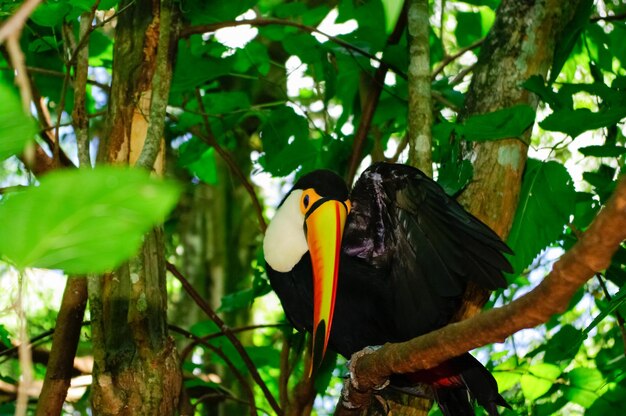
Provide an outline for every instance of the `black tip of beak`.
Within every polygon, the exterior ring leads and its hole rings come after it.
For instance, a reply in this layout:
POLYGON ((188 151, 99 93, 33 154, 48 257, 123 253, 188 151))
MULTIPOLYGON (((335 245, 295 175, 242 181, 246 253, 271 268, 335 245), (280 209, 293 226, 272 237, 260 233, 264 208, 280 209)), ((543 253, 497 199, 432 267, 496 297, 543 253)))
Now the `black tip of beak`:
POLYGON ((317 371, 320 367, 324 357, 324 343, 326 331, 326 324, 325 320, 321 320, 317 326, 315 332, 315 336, 313 337, 314 343, 312 346, 312 357, 311 368, 309 372, 309 377, 314 377, 317 371))

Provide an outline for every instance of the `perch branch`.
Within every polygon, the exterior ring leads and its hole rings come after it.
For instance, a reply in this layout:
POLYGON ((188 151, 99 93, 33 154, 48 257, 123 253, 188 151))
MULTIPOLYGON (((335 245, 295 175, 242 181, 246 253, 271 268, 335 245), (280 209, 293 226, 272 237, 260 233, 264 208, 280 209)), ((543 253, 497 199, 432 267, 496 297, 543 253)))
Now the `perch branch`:
POLYGON ((387 344, 372 354, 362 355, 353 365, 352 383, 347 383, 347 389, 344 396, 354 405, 363 406, 370 402, 372 388, 381 384, 392 374, 413 372, 434 367, 446 360, 481 346, 497 342, 502 342, 509 336, 525 328, 531 328, 547 321, 554 315, 563 312, 574 293, 597 272, 609 266, 612 256, 626 236, 626 179, 621 179, 612 197, 577 243, 554 264, 552 270, 536 288, 505 306, 484 312, 466 320, 451 324, 438 330, 403 343, 387 344))

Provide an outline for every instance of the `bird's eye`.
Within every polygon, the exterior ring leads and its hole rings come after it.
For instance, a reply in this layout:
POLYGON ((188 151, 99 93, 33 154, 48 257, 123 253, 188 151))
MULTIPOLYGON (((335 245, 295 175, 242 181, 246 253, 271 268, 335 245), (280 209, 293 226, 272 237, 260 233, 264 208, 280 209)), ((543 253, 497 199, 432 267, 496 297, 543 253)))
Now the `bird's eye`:
POLYGON ((300 199, 300 209, 303 214, 306 214, 309 209, 314 206, 314 205, 321 197, 316 193, 314 189, 308 189, 303 191, 303 193, 300 199))

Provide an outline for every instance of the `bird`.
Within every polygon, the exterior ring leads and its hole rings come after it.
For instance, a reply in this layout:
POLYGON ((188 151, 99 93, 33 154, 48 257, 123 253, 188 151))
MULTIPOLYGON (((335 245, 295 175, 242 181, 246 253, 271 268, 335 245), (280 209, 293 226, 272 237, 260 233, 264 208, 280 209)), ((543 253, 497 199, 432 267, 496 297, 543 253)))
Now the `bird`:
MULTIPOLYGON (((347 358, 366 347, 406 341, 447 325, 461 305, 463 295, 469 281, 487 290, 507 287, 504 272, 513 272, 506 255, 513 252, 492 229, 467 211, 436 182, 416 168, 407 165, 381 162, 373 164, 362 173, 351 190, 339 175, 329 170, 316 170, 301 176, 280 203, 266 231, 263 242, 263 249, 269 281, 280 300, 286 316, 295 328, 312 334, 312 372, 318 367, 328 348, 347 358)), ((474 400, 492 416, 499 415, 498 406, 510 407, 498 391, 496 380, 482 364, 468 352, 431 369, 393 378, 391 385, 405 386, 420 382, 429 384, 444 416, 474 415, 474 400)))

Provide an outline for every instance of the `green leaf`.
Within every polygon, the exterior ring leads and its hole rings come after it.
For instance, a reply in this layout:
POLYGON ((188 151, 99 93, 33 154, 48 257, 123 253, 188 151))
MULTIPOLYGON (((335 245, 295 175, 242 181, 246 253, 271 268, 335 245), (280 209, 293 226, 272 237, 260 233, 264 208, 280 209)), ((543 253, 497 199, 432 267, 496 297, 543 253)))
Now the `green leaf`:
POLYGON ((609 315, 622 306, 626 304, 626 287, 622 287, 620 291, 615 295, 613 297, 606 308, 583 330, 581 336, 581 340, 584 340, 588 335, 590 331, 594 328, 603 320, 609 315))
POLYGON ((216 185, 218 181, 216 160, 215 159, 215 153, 214 148, 209 148, 201 154, 199 159, 187 165, 186 168, 199 179, 210 185, 216 185))
POLYGON ((590 146, 582 147, 577 150, 585 156, 600 157, 618 157, 626 153, 626 148, 621 146, 613 145, 592 145, 590 146))
POLYGON ((516 255, 509 257, 515 272, 520 273, 530 264, 540 251, 558 239, 561 235, 574 209, 575 193, 571 178, 564 166, 555 161, 541 162, 530 159, 527 163, 527 167, 523 179, 518 206, 512 228, 507 242, 516 255))
POLYGON ((252 0, 230 0, 228 1, 211 1, 185 2, 185 7, 181 8, 187 18, 190 19, 192 25, 201 24, 205 24, 236 20, 234 19, 254 6, 256 2, 252 0))
POLYGON ((477 12, 456 12, 457 25, 455 31, 455 35, 459 47, 465 47, 473 43, 482 37, 483 33, 482 29, 481 14, 477 12))
POLYGON ((46 27, 51 27, 56 26, 62 23, 66 15, 71 11, 72 7, 67 1, 49 1, 41 4, 37 7, 30 17, 36 24, 46 27))
POLYGON ((223 58, 220 56, 197 56, 192 53, 191 49, 181 42, 181 47, 178 49, 177 60, 174 71, 171 90, 172 92, 185 91, 201 85, 208 81, 227 74, 231 72, 235 57, 231 56, 223 58))
POLYGON ((7 196, 0 205, 0 252, 19 268, 36 267, 65 270, 68 274, 100 273, 111 270, 136 253, 142 243, 143 235, 152 227, 162 221, 177 201, 179 190, 173 183, 153 179, 143 170, 112 167, 100 167, 92 170, 71 170, 55 172, 43 177, 39 186, 29 188, 25 191, 7 196))
POLYGON ((240 309, 247 308, 251 306, 254 299, 254 292, 252 288, 248 288, 243 290, 228 294, 222 297, 220 306, 217 312, 232 312, 240 309))
POLYGON ((561 369, 556 365, 545 363, 540 363, 530 367, 527 374, 523 374, 520 379, 520 383, 522 391, 527 400, 533 401, 547 393, 561 373, 561 369))
POLYGON ((583 179, 594 187, 595 192, 600 198, 601 202, 605 202, 613 192, 618 182, 614 181, 616 169, 606 164, 601 164, 596 172, 583 172, 583 179))
POLYGON ((27 143, 34 138, 35 132, 35 125, 31 118, 24 113, 20 99, 13 88, 6 84, 4 80, 0 79, 0 110, 0 162, 10 156, 21 153, 27 143))
POLYGON ((0 344, 3 344, 5 348, 11 348, 12 344, 10 338, 10 334, 6 328, 3 324, 0 324, 0 344))
POLYGON ((601 372, 595 368, 576 368, 565 375, 568 380, 570 385, 565 391, 565 395, 570 402, 577 403, 586 408, 589 408, 601 394, 601 390, 606 384, 601 372))
POLYGON ((439 171, 437 181, 448 195, 455 195, 469 183, 473 176, 473 167, 470 161, 464 160, 459 164, 447 163, 442 165, 439 171))
POLYGON ((580 331, 571 325, 563 325, 560 330, 549 339, 545 348, 544 362, 557 363, 564 361, 569 361, 573 359, 582 345, 582 341, 580 339, 580 331))
POLYGON ((404 1, 402 0, 381 0, 385 16, 385 29, 387 34, 391 34, 395 27, 397 21, 401 13, 403 7, 404 1))
POLYGON ((270 58, 268 52, 267 47, 260 42, 256 41, 251 41, 243 48, 238 50, 235 56, 236 59, 232 69, 237 72, 243 73, 247 72, 250 68, 253 68, 253 73, 259 73, 264 76, 267 76, 270 68, 270 58))
POLYGON ((319 154, 318 149, 308 137, 308 124, 307 120, 296 114, 291 107, 282 107, 272 111, 261 130, 264 153, 259 161, 266 171, 275 176, 286 176, 302 165, 313 164, 319 154))
POLYGON ((519 137, 533 124, 535 116, 535 112, 529 105, 517 105, 512 107, 499 110, 490 113, 472 116, 465 120, 462 125, 457 126, 455 130, 467 140, 476 141, 480 141, 493 140, 505 138, 519 137))
POLYGON ((573 109, 564 109, 554 112, 539 123, 539 126, 545 130, 562 132, 574 138, 586 131, 614 125, 626 117, 626 105, 621 105, 593 112, 586 108, 571 110, 573 109))
POLYGON ((508 390, 512 388, 519 382, 522 375, 518 372, 508 371, 492 371, 492 375, 493 375, 497 382, 498 387, 499 391, 504 391, 508 390))
POLYGON ((591 407, 589 407, 585 413, 585 416, 596 416, 619 415, 623 412, 624 404, 626 401, 626 388, 622 386, 618 385, 609 390, 601 396, 601 400, 596 400, 591 407))
POLYGON ((540 75, 533 75, 521 85, 527 90, 537 94, 542 101, 550 105, 553 110, 557 110, 564 107, 567 108, 571 107, 572 103, 571 96, 565 97, 554 91, 551 86, 546 85, 542 76, 540 75))
POLYGON ((574 16, 569 22, 561 33, 561 37, 557 41, 554 52, 552 67, 550 73, 549 84, 551 84, 556 80, 564 65, 578 41, 583 30, 589 23, 589 17, 593 8, 593 0, 583 0, 579 3, 574 16))

